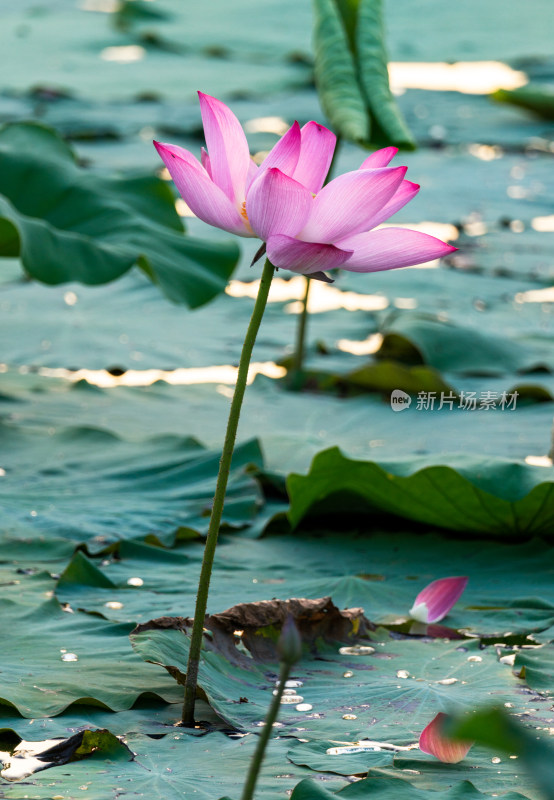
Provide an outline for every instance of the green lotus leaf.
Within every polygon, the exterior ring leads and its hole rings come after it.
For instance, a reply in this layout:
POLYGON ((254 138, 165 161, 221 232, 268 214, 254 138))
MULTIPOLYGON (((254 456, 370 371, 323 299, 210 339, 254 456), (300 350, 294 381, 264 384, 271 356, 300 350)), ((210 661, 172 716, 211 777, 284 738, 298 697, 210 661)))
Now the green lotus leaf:
POLYGON ((34 123, 11 123, 0 129, 0 257, 18 256, 30 276, 49 285, 75 281, 95 285, 112 281, 137 264, 154 281, 171 300, 194 308, 207 302, 223 290, 238 260, 238 248, 234 242, 209 242, 185 236, 171 191, 162 180, 153 176, 102 177, 78 166, 74 154, 53 129, 34 123))

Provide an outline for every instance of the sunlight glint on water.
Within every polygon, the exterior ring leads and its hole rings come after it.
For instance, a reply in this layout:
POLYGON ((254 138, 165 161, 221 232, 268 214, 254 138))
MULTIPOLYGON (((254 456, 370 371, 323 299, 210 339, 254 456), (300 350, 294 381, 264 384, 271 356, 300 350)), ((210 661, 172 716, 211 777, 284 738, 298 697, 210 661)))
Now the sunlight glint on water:
POLYGON ((79 4, 79 8, 84 11, 103 13, 115 13, 119 10, 121 5, 120 0, 82 0, 79 4))
POLYGON ((45 751, 48 750, 62 740, 58 739, 48 739, 50 740, 30 742, 22 740, 15 748, 12 753, 5 751, 0 751, 0 761, 5 765, 0 773, 1 777, 9 781, 17 781, 29 776, 50 766, 51 762, 41 760, 36 756, 45 751))
POLYGON ((360 341, 344 339, 341 339, 337 341, 336 345, 339 350, 355 355, 367 355, 375 353, 379 350, 382 344, 383 338, 382 334, 378 333, 375 333, 370 335, 367 339, 360 341))
POLYGON ((535 231, 540 232, 554 232, 554 215, 549 215, 547 216, 542 216, 536 217, 531 220, 531 226, 535 231))
POLYGON ((528 455, 525 459, 525 463, 533 466, 537 466, 544 467, 548 468, 553 466, 553 460, 548 456, 544 456, 528 455))
POLYGON ((350 744, 337 747, 333 747, 326 750, 326 754, 331 755, 347 755, 366 752, 379 752, 386 751, 395 752, 408 751, 418 749, 418 743, 413 743, 409 745, 395 745, 391 743, 368 740, 360 740, 360 741, 350 744))
POLYGON ((104 48, 100 54, 102 60, 120 63, 132 63, 143 59, 146 54, 146 50, 141 45, 123 45, 121 46, 112 46, 104 48))
POLYGON ((251 119, 244 123, 244 128, 247 133, 272 133, 278 136, 282 136, 289 128, 289 124, 282 117, 274 116, 268 116, 251 119))
POLYGON ((488 94, 499 89, 516 89, 526 84, 528 80, 524 72, 514 70, 506 64, 496 61, 469 61, 450 64, 443 62, 389 62, 389 74, 392 90, 397 94, 406 89, 423 89, 433 91, 454 91, 470 94, 488 94))
MULTIPOLYGON (((194 368, 180 368, 170 371, 156 369, 138 370, 128 370, 120 376, 114 376, 105 370, 90 370, 84 369, 73 371, 62 368, 39 368, 39 374, 46 377, 61 378, 74 382, 85 380, 90 384, 104 388, 111 388, 119 386, 148 386, 158 381, 164 381, 173 385, 188 385, 210 383, 235 385, 236 380, 237 368, 230 365, 213 366, 194 368)), ((248 376, 248 384, 252 383, 256 375, 260 374, 272 378, 280 378, 286 376, 286 369, 272 362, 253 362, 250 366, 248 376)))
MULTIPOLYGON (((337 309, 373 311, 387 309, 389 301, 384 295, 370 294, 360 294, 353 292, 345 292, 333 286, 314 280, 311 285, 308 307, 310 313, 321 313, 337 309)), ((274 278, 271 287, 268 302, 300 301, 304 297, 306 284, 304 276, 296 276, 288 280, 281 278, 274 278)), ((226 294, 235 297, 248 297, 254 299, 257 295, 259 287, 259 280, 248 282, 232 280, 226 288, 226 294)), ((302 309, 301 302, 289 304, 285 309, 290 313, 298 313, 298 309, 302 309)))
POLYGON ((515 299, 516 303, 539 303, 554 302, 554 286, 536 290, 529 290, 524 292, 520 292, 515 295, 515 299))
POLYGON ((374 654, 375 650, 376 649, 370 646, 358 645, 354 645, 352 646, 345 646, 339 648, 339 653, 342 655, 361 656, 374 654))

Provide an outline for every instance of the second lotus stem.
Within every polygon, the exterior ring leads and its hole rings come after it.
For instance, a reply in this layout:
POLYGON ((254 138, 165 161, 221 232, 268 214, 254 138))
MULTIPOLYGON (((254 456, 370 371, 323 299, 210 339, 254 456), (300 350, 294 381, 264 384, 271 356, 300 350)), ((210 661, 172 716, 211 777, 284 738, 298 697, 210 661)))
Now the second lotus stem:
POLYGON ((311 279, 306 276, 306 282, 305 293, 302 301, 302 308, 299 319, 297 329, 297 335, 290 382, 290 388, 294 390, 301 390, 303 381, 303 369, 307 321, 309 313, 308 308, 309 296, 311 284, 311 279))
MULTIPOLYGON (((295 348, 289 385, 289 389, 298 390, 302 388, 303 378, 303 371, 307 326, 309 314, 308 306, 311 281, 310 276, 306 276, 306 284, 304 296, 301 302, 302 307, 298 322, 295 348)), ((324 186, 332 180, 341 144, 341 137, 337 136, 336 145, 325 181, 324 186)))
POLYGON ((259 773, 263 762, 266 748, 273 731, 273 725, 277 718, 280 708, 280 704, 288 677, 290 673, 291 665, 283 662, 280 669, 279 681, 258 740, 254 754, 250 762, 249 769, 241 798, 241 800, 252 800, 254 791, 259 773))
POLYGON ((284 622, 277 645, 277 650, 280 660, 280 672, 277 687, 273 694, 272 700, 253 756, 250 764, 242 795, 240 800, 253 800, 254 791, 264 758, 267 745, 271 736, 274 724, 277 718, 283 694, 292 665, 300 659, 302 654, 302 643, 300 634, 291 615, 284 622))

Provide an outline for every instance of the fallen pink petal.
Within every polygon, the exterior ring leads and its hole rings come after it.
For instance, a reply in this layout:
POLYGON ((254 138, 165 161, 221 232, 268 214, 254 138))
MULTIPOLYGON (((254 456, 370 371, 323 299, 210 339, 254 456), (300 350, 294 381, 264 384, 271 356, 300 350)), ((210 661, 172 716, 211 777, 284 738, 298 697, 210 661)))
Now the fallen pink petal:
POLYGON ((419 743, 419 747, 421 751, 433 756, 444 763, 456 764, 463 760, 473 745, 473 742, 456 741, 444 734, 444 723, 448 715, 440 711, 435 717, 426 727, 420 735, 419 743))
POLYGON ((312 120, 302 127, 296 121, 274 146, 259 166, 251 159, 245 134, 234 113, 218 99, 199 93, 207 150, 202 148, 200 161, 190 152, 174 145, 154 142, 157 150, 187 205, 197 217, 211 225, 244 237, 257 237, 267 244, 267 253, 274 266, 307 275, 336 268, 358 272, 372 272, 411 266, 434 260, 452 253, 456 248, 430 235, 398 227, 375 229, 411 201, 419 190, 419 185, 405 179, 406 167, 388 165, 397 152, 397 147, 387 147, 368 155, 359 169, 342 174, 323 186, 336 147, 336 137, 330 130, 312 120))
POLYGON ((409 612, 410 617, 422 623, 433 623, 443 619, 458 601, 466 587, 468 579, 465 575, 456 577, 449 577, 436 580, 427 585, 417 596, 412 607, 409 612))

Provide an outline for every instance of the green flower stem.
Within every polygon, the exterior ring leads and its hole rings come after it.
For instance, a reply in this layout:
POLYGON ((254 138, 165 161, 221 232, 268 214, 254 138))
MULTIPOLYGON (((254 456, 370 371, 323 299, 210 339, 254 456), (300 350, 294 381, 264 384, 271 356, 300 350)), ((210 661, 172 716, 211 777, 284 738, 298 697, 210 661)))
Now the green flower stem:
POLYGON ((297 328, 297 336, 290 383, 290 388, 294 390, 301 390, 302 376, 305 346, 306 329, 308 317, 308 302, 311 283, 311 279, 306 275, 306 282, 305 293, 302 302, 302 309, 297 328))
POLYGON ((244 342, 240 359, 236 384, 230 410, 215 492, 199 582, 186 676, 182 721, 185 726, 193 727, 198 674, 205 616, 206 612, 211 574, 221 520, 241 408, 245 391, 249 366, 255 341, 266 305, 274 271, 273 265, 266 259, 256 300, 244 342))
MULTIPOLYGON (((308 302, 311 280, 308 275, 306 278, 306 287, 304 297, 302 301, 302 310, 298 322, 295 351, 289 384, 290 389, 297 391, 302 388, 303 376, 303 366, 305 351, 305 346, 307 323, 309 315, 308 308, 308 302)), ((323 186, 328 184, 332 178, 335 168, 339 151, 341 146, 341 137, 337 136, 336 144, 332 160, 323 186)))
POLYGON ((280 669, 279 684, 277 688, 277 693, 273 696, 271 704, 266 717, 264 726, 258 740, 255 752, 251 760, 245 784, 242 793, 241 800, 252 800, 257 780, 264 757, 266 747, 273 731, 273 725, 277 718, 286 681, 290 673, 291 663, 282 663, 280 669))

